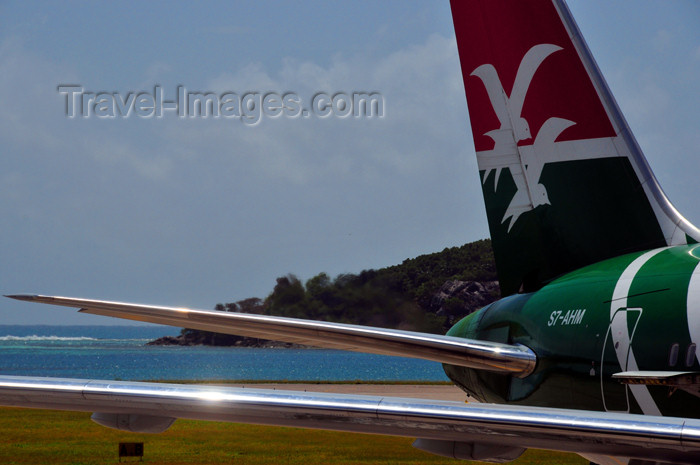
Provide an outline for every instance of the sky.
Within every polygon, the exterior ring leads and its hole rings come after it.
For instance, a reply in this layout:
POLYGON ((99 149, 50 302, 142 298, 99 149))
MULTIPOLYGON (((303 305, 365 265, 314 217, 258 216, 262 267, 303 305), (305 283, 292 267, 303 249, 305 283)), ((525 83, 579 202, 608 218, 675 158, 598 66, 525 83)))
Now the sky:
MULTIPOLYGON (((209 309, 217 303, 269 295, 277 277, 292 273, 305 280, 323 271, 332 276, 398 264, 406 259, 489 237, 448 1, 258 2, 206 2, 175 4, 167 2, 4 2, 0 3, 0 219, 0 294, 35 293, 209 309), (125 117, 106 118, 81 114, 81 105, 67 118, 68 92, 59 93, 59 86, 74 86, 91 93, 111 92, 128 102, 129 95, 161 93, 163 100, 174 100, 180 86, 193 91, 258 95, 291 93, 307 104, 315 94, 377 93, 384 99, 381 118, 263 116, 257 121, 241 118, 181 118, 167 110, 161 117, 143 117, 133 111, 125 117)), ((690 221, 700 225, 699 187, 696 178, 700 165, 700 2, 570 0, 569 7, 667 196, 690 221)), ((74 310, 0 299, 0 324, 125 324, 122 320, 78 314, 74 310)))

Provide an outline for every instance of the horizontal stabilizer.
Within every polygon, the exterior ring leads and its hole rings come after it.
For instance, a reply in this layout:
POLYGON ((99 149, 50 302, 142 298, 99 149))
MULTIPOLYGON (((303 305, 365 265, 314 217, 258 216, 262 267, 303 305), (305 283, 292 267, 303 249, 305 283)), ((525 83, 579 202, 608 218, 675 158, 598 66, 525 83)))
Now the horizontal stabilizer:
POLYGON ((310 345, 318 347, 368 353, 424 359, 449 364, 525 377, 534 370, 537 356, 526 346, 466 339, 442 335, 318 321, 219 311, 209 311, 62 297, 34 295, 11 295, 14 299, 79 308, 81 312, 139 321, 214 332, 310 345))
POLYGON ((681 389, 693 395, 700 397, 700 372, 683 371, 629 371, 613 374, 612 377, 622 383, 632 385, 665 386, 671 388, 672 392, 676 389, 681 389))
POLYGON ((696 385, 700 386, 700 372, 662 371, 627 371, 613 374, 612 377, 624 384, 656 385, 681 387, 684 386, 696 385))

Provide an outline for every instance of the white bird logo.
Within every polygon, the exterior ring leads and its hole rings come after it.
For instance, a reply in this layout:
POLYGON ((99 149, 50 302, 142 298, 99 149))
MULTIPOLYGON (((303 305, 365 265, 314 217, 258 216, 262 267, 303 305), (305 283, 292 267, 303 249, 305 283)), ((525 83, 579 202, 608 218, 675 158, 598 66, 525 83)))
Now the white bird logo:
POLYGON ((554 142, 563 130, 577 123, 568 120, 554 117, 547 120, 540 129, 532 146, 517 146, 518 142, 532 138, 528 122, 521 115, 525 97, 536 71, 545 59, 562 48, 552 44, 541 44, 533 47, 525 54, 518 69, 512 90, 509 96, 505 92, 495 67, 490 64, 481 65, 470 74, 480 78, 485 87, 494 111, 500 123, 500 128, 484 133, 496 143, 493 150, 477 153, 480 168, 485 170, 483 183, 495 168, 495 188, 497 189, 502 168, 508 167, 516 185, 517 191, 505 212, 501 224, 510 218, 508 232, 522 213, 529 211, 540 205, 550 204, 546 188, 539 182, 544 165, 556 157, 554 142))

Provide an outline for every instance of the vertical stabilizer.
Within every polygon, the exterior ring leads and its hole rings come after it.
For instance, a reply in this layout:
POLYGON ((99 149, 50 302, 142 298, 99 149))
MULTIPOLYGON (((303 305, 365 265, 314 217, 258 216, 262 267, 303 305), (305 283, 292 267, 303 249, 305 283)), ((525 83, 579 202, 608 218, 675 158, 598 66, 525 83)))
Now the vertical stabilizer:
POLYGON ((503 294, 534 290, 561 274, 598 261, 625 253, 700 240, 700 232, 677 212, 663 193, 606 84, 566 6, 559 0, 452 0, 452 11, 474 141, 491 235, 503 294))

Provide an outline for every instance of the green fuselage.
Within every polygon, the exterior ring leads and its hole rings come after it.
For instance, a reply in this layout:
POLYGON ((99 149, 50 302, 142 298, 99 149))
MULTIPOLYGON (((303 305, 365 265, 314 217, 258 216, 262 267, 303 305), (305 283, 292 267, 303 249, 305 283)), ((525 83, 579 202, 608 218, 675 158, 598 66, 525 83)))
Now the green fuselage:
POLYGON ((535 352, 538 359, 535 371, 523 379, 449 365, 444 367, 448 376, 468 393, 480 401, 595 410, 603 410, 700 418, 700 398, 681 390, 673 390, 665 386, 627 386, 610 377, 615 373, 629 371, 699 371, 694 349, 700 334, 700 246, 696 244, 636 253, 609 259, 567 274, 533 293, 511 295, 484 308, 459 321, 447 334, 454 336, 526 345, 535 352))

